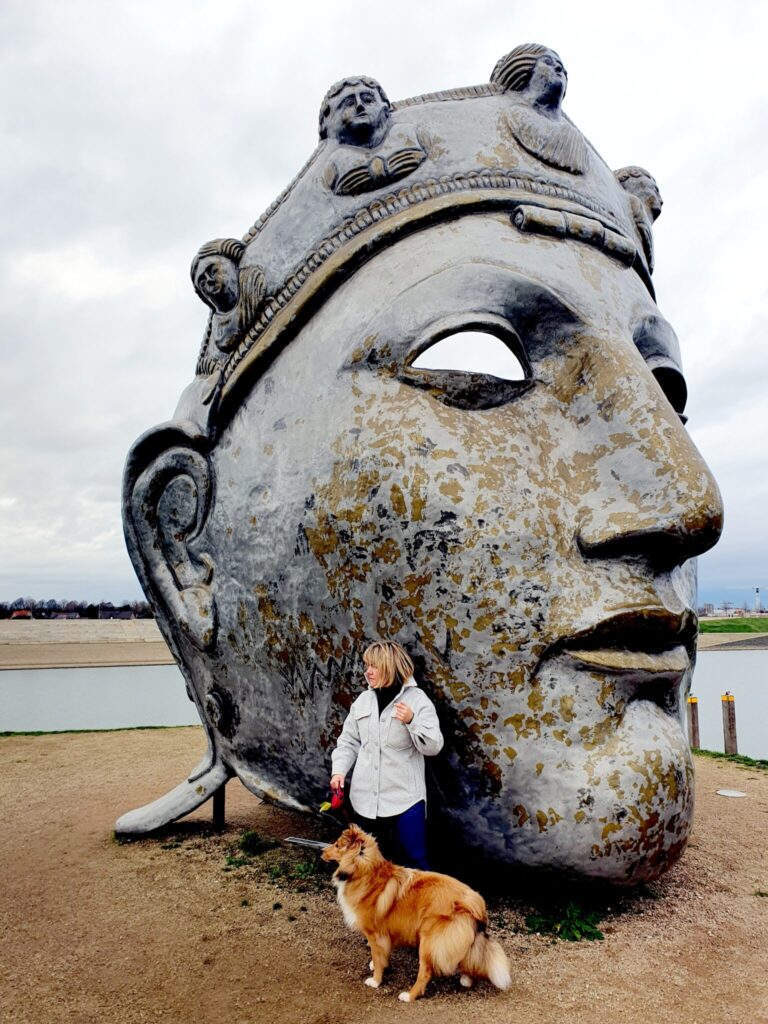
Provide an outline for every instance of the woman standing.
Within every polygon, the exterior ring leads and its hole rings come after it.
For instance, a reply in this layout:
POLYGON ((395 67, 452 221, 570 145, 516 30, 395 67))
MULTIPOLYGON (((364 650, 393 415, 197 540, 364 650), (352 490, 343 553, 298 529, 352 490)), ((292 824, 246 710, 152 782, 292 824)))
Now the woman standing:
POLYGON ((399 859, 408 866, 427 869, 426 836, 426 794, 424 757, 437 754, 444 744, 434 705, 413 679, 414 664, 401 645, 393 641, 381 641, 368 646, 363 657, 368 688, 353 702, 332 757, 331 790, 343 789, 346 775, 354 764, 350 800, 360 826, 377 837, 385 849, 391 844, 399 847, 399 859))

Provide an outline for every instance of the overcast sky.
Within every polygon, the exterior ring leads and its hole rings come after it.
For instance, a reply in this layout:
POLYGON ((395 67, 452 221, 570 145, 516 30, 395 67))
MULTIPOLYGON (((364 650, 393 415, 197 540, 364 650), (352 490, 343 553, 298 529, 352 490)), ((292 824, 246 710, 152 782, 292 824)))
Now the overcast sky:
POLYGON ((3 212, 0 286, 3 386, 0 402, 0 601, 27 596, 117 600, 141 596, 124 546, 120 516, 121 473, 126 452, 140 432, 169 418, 193 371, 207 312, 192 291, 188 270, 192 254, 209 237, 241 235, 284 187, 315 146, 318 103, 332 81, 361 72, 378 78, 392 98, 486 81, 497 58, 520 42, 543 42, 559 52, 570 75, 565 109, 613 168, 639 162, 656 176, 666 205, 656 228, 656 285, 659 304, 680 337, 689 388, 689 429, 720 483, 726 506, 726 529, 720 545, 700 561, 700 598, 741 602, 760 585, 768 602, 768 416, 768 305, 765 262, 768 77, 763 66, 768 4, 710 3, 470 2, 351 4, 101 0, 3 0, 0 11, 3 212))

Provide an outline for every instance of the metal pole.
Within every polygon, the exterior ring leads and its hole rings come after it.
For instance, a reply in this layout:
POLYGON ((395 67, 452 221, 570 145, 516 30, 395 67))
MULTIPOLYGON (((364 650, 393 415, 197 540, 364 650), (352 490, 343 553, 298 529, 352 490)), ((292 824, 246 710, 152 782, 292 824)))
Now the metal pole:
POLYGON ((693 748, 700 749, 700 739, 698 709, 698 698, 694 696, 687 697, 688 727, 689 745, 693 748))
POLYGON ((733 695, 727 690, 725 694, 721 696, 724 740, 724 750, 726 754, 738 754, 735 708, 735 700, 733 695))
POLYGON ((225 793, 226 781, 213 793, 212 825, 215 830, 223 830, 225 827, 225 793))

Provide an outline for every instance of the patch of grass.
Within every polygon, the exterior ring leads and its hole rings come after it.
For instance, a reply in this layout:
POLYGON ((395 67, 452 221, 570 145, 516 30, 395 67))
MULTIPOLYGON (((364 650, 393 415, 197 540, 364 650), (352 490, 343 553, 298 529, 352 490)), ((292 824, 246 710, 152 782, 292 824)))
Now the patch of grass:
POLYGON ((755 890, 754 895, 758 897, 764 898, 768 898, 768 891, 759 890, 755 890))
POLYGON ((288 874, 288 869, 286 864, 283 860, 269 866, 268 875, 271 880, 275 880, 284 877, 288 874))
POLYGON ((241 908, 242 907, 248 907, 250 902, 246 899, 242 899, 240 903, 241 908))
POLYGON ((254 830, 247 830, 240 837, 235 846, 231 847, 225 856, 225 865, 222 870, 229 871, 252 865, 253 859, 278 847, 280 842, 269 836, 263 836, 254 830))
POLYGON ((700 632, 705 633, 768 633, 768 617, 736 617, 738 618, 715 619, 700 620, 699 625, 700 632))
POLYGON ((107 733, 127 731, 150 730, 163 730, 189 728, 203 728, 199 726, 168 726, 146 725, 145 726, 90 729, 43 730, 21 731, 0 731, 0 738, 4 738, 24 736, 36 736, 59 735, 95 733, 107 733))
POLYGON ((764 759, 754 759, 743 755, 735 754, 727 754, 720 752, 697 748, 691 748, 692 753, 698 756, 727 761, 745 768, 751 768, 761 770, 768 770, 768 760, 764 759))
POLYGON ((177 839, 174 839, 166 843, 161 844, 160 848, 164 850, 169 850, 181 848, 182 844, 181 840, 177 839))
POLYGON ((238 847, 245 854, 249 856, 258 856, 278 846, 279 842, 271 836, 263 836, 255 830, 248 830, 243 833, 238 842, 238 847))
POLYGON ((302 861, 294 865, 292 874, 297 878, 302 879, 310 878, 318 872, 318 865, 316 860, 310 860, 306 861, 302 861))
POLYGON ((250 863, 250 858, 247 856, 241 856, 231 853, 226 855, 225 863, 228 868, 238 868, 246 866, 250 863))
POLYGON ((531 913, 526 916, 525 923, 529 932, 552 935, 556 939, 574 942, 604 940, 604 934, 598 927, 602 917, 601 913, 594 909, 587 908, 575 901, 571 901, 563 906, 551 908, 545 911, 531 913))

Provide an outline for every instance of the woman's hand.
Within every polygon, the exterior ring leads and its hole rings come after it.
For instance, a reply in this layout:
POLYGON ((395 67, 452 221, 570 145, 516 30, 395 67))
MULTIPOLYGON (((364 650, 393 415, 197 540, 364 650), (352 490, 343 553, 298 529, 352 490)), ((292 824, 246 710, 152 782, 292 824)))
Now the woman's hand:
POLYGON ((394 713, 394 717, 405 724, 407 724, 411 722, 414 716, 412 708, 403 702, 398 702, 395 706, 394 713))
POLYGON ((344 788, 344 776, 340 774, 336 774, 331 777, 330 784, 331 791, 335 791, 340 789, 343 790, 344 788))

